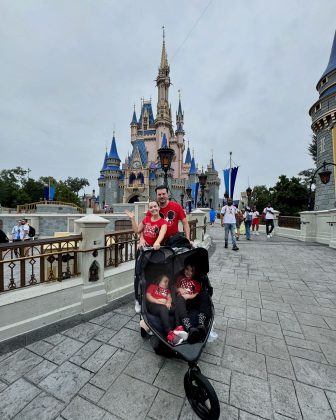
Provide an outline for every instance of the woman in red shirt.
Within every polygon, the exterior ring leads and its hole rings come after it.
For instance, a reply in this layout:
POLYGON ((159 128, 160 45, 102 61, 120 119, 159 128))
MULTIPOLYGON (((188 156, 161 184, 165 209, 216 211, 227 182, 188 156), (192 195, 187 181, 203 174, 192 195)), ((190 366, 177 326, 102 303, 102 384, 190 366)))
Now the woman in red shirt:
POLYGON ((163 239, 167 231, 167 221, 161 218, 159 212, 159 204, 155 201, 151 201, 149 204, 149 211, 150 215, 146 215, 139 225, 136 224, 134 213, 127 210, 125 212, 129 217, 132 223, 132 227, 135 233, 143 233, 143 237, 145 241, 147 246, 152 246, 154 250, 158 250, 163 239))

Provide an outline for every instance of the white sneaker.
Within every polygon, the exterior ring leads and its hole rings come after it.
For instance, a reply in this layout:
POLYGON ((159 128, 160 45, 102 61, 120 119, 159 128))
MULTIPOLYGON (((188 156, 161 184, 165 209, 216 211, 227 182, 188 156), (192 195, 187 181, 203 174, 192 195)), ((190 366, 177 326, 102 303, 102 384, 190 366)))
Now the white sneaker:
POLYGON ((134 306, 135 311, 137 314, 141 313, 141 306, 138 301, 139 300, 135 300, 135 308, 134 306))
POLYGON ((256 235, 259 236, 259 232, 256 232, 256 235))
POLYGON ((274 235, 270 234, 270 238, 271 237, 274 235))
POLYGON ((270 238, 272 236, 268 235, 267 234, 267 238, 270 238))

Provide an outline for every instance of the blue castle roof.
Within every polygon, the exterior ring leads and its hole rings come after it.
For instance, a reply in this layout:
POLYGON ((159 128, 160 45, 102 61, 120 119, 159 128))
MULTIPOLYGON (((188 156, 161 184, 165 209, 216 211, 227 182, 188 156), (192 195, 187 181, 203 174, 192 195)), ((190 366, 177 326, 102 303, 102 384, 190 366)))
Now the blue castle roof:
POLYGON ((164 147, 168 147, 167 138, 165 133, 164 133, 162 138, 161 147, 161 148, 164 147))
POLYGON ((135 109, 134 108, 133 115, 131 123, 133 123, 137 124, 137 121, 135 109))
POLYGON ((211 160, 211 169, 214 170, 215 170, 215 167, 213 157, 211 160))
POLYGON ((333 71, 336 70, 336 30, 335 33, 333 43, 329 60, 329 62, 326 69, 322 75, 320 79, 320 80, 333 71))
POLYGON ((185 164, 191 164, 191 156, 189 147, 188 146, 185 160, 185 164))
POLYGON ((179 99, 178 114, 179 116, 183 116, 181 104, 181 100, 179 99))
POLYGON ((138 122, 141 124, 142 124, 142 120, 144 111, 146 108, 148 115, 149 119, 148 123, 150 124, 154 124, 154 118, 152 108, 152 106, 150 102, 145 102, 147 103, 143 103, 143 105, 141 111, 140 117, 138 122))
POLYGON ((137 149, 139 152, 139 154, 143 165, 144 167, 147 163, 147 153, 144 141, 139 139, 134 142, 133 147, 132 153, 129 159, 129 164, 132 162, 136 151, 137 149))
POLYGON ((108 155, 106 151, 104 160, 103 165, 101 171, 105 171, 107 168, 107 163, 108 155))
POLYGON ((194 157, 191 160, 191 166, 189 171, 189 175, 195 175, 197 171, 196 168, 194 157))
POLYGON ((117 150, 115 136, 113 135, 111 147, 110 152, 108 158, 111 159, 120 160, 117 150))

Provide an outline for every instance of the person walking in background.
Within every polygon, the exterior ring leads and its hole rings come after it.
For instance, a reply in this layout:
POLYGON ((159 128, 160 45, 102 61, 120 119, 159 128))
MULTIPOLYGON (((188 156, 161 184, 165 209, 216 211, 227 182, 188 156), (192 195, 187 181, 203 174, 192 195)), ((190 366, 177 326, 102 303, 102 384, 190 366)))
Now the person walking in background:
POLYGON ((250 240, 251 230, 252 216, 253 214, 249 206, 245 208, 244 216, 245 232, 247 241, 248 240, 250 240))
POLYGON ((252 212, 252 234, 259 235, 259 213, 256 207, 256 205, 253 205, 252 212))
POLYGON ((217 213, 212 207, 209 213, 210 223, 211 226, 215 225, 214 224, 216 219, 217 213))
MULTIPOLYGON (((12 233, 12 241, 15 242, 20 242, 21 240, 21 221, 19 220, 16 225, 13 226, 12 233)), ((15 256, 18 257, 19 255, 18 248, 15 248, 14 251, 15 256)))
POLYGON ((244 218, 243 214, 241 210, 237 209, 236 216, 235 214, 236 220, 236 240, 239 241, 240 235, 240 231, 241 225, 244 219, 244 218))
POLYGON ((271 203, 268 203, 267 207, 263 210, 263 212, 265 215, 266 230, 267 238, 268 238, 272 237, 272 233, 274 229, 274 209, 271 207, 271 203))
POLYGON ((232 243, 232 250, 236 251, 239 250, 236 243, 235 233, 236 225, 236 217, 237 209, 234 205, 233 207, 233 202, 231 198, 228 198, 227 203, 227 205, 223 206, 222 210, 221 211, 221 226, 224 226, 225 232, 225 248, 228 248, 228 237, 230 231, 232 243))

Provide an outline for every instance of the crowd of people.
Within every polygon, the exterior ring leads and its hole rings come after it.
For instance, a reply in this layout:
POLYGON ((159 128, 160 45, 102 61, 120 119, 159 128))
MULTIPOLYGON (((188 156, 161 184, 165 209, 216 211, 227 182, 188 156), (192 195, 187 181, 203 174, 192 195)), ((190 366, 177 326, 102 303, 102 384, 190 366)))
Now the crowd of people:
MULTIPOLYGON (((227 203, 222 207, 220 215, 221 221, 221 226, 224 227, 224 247, 228 248, 229 233, 231 237, 232 250, 238 251, 237 240, 239 242, 242 224, 244 224, 246 240, 251 240, 251 235, 259 235, 260 214, 255 204, 252 208, 248 206, 241 210, 234 206, 232 198, 227 198, 227 203)), ((265 221, 267 238, 271 238, 274 227, 275 212, 270 202, 263 211, 261 216, 265 221)))

